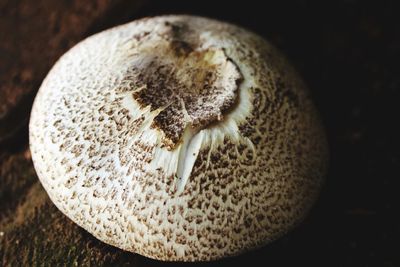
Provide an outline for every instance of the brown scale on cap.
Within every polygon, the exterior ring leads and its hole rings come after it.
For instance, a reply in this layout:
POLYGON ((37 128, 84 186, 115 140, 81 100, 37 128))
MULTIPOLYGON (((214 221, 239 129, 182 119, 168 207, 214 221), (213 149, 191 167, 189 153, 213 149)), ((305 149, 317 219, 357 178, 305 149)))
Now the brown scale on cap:
POLYGON ((142 49, 138 65, 134 70, 138 78, 135 85, 138 88, 144 88, 132 94, 134 98, 142 107, 150 105, 152 110, 162 108, 161 112, 154 118, 153 126, 162 130, 165 135, 164 143, 169 149, 173 149, 180 140, 186 127, 201 129, 214 122, 221 121, 225 112, 236 103, 238 85, 242 79, 242 75, 236 65, 229 59, 221 48, 202 49, 198 47, 198 40, 193 42, 192 31, 187 24, 166 22, 167 32, 162 35, 163 39, 159 41, 153 49, 142 49))
POLYGON ((104 242, 155 259, 170 261, 206 261, 236 255, 276 240, 295 226, 304 218, 317 197, 326 171, 327 149, 324 133, 308 92, 300 78, 282 56, 267 42, 260 37, 242 28, 218 21, 192 16, 163 16, 140 20, 105 31, 83 41, 64 55, 52 69, 40 88, 32 110, 30 124, 30 145, 33 161, 39 178, 55 205, 73 221, 104 242))

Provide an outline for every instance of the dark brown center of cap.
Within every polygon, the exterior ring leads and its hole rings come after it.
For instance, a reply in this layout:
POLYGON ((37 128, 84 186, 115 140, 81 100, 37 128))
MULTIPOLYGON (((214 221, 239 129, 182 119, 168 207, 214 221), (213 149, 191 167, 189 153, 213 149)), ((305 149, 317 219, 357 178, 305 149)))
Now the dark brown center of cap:
POLYGON ((167 148, 172 149, 179 143, 186 128, 191 127, 195 129, 201 129, 212 123, 222 120, 224 115, 236 103, 238 86, 243 78, 238 68, 226 55, 224 50, 219 48, 193 49, 193 45, 178 38, 174 38, 158 44, 150 49, 144 49, 140 54, 140 59, 136 62, 134 71, 136 75, 135 87, 140 88, 133 93, 133 97, 142 107, 150 106, 152 111, 158 109, 162 110, 155 118, 152 126, 163 131, 165 135, 163 143, 167 148))

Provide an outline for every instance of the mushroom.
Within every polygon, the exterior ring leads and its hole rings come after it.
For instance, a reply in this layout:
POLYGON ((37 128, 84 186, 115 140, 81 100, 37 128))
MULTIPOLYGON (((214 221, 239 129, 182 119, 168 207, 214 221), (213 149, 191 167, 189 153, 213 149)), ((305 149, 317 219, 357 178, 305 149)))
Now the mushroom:
POLYGON ((42 184, 54 204, 69 218, 100 240, 111 245, 155 259, 171 261, 208 261, 239 254, 275 240, 301 222, 317 197, 326 170, 327 148, 324 132, 305 85, 279 52, 259 36, 244 29, 227 23, 205 18, 181 15, 146 18, 107 30, 86 39, 78 44, 60 58, 42 84, 33 105, 30 122, 30 147, 35 168, 42 184))

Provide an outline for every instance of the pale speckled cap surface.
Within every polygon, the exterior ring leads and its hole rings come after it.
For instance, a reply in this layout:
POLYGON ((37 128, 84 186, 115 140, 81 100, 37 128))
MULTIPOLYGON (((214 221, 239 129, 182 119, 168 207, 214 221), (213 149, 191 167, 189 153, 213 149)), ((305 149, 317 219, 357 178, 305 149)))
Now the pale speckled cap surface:
POLYGON ((314 202, 323 181, 327 158, 327 147, 324 134, 308 93, 299 77, 273 47, 256 35, 236 26, 204 18, 188 16, 165 16, 143 19, 99 33, 81 42, 60 58, 42 84, 34 103, 30 123, 30 145, 35 168, 42 183, 55 205, 72 220, 102 241, 120 248, 159 260, 182 261, 210 260, 235 255, 275 240, 300 222, 314 202))

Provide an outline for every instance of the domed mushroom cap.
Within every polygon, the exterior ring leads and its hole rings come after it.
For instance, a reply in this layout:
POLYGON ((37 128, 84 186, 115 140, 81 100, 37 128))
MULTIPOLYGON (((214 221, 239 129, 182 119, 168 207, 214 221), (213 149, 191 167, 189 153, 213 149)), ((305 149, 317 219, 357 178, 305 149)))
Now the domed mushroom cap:
POLYGON ((55 205, 73 221, 104 242, 154 259, 174 261, 211 260, 234 255, 277 239, 301 221, 316 198, 324 176, 327 151, 324 134, 308 93, 298 76, 273 47, 260 37, 239 27, 209 19, 189 16, 163 16, 140 20, 99 33, 81 42, 64 55, 51 70, 38 92, 32 111, 30 125, 30 144, 34 165, 41 182, 55 205))

